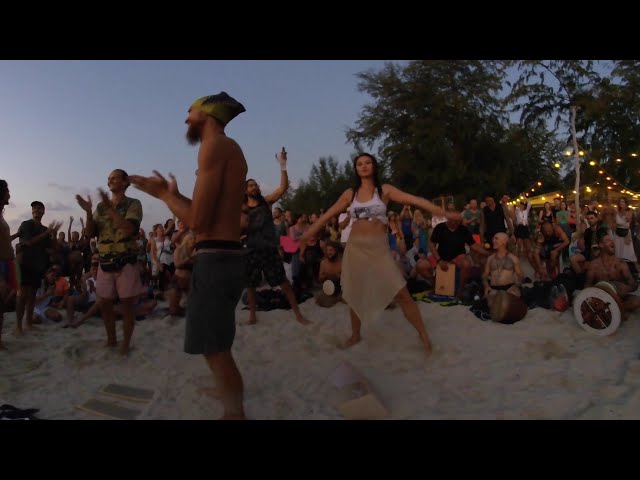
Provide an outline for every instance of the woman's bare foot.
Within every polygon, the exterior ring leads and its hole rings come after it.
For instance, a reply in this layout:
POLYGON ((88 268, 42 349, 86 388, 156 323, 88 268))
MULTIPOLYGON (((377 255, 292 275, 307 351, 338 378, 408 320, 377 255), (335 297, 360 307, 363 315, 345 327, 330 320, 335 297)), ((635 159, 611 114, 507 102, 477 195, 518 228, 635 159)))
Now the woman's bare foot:
POLYGON ((348 348, 360 342, 361 340, 361 336, 359 335, 353 335, 345 342, 344 347, 344 348, 348 348))
POLYGON ((108 339, 106 343, 105 342, 105 347, 108 348, 113 348, 117 346, 117 340, 114 340, 108 339))
POLYGON ((223 415, 223 416, 218 419, 220 420, 247 420, 245 415, 243 414, 241 415, 223 415))
POLYGON ((198 389, 198 393, 206 395, 215 399, 219 399, 223 396, 222 395, 221 391, 216 387, 203 387, 198 389))
POLYGON ((430 355, 432 352, 432 346, 430 342, 430 340, 428 336, 425 331, 424 335, 423 333, 420 333, 419 335, 425 349, 427 355, 430 355))
POLYGON ((14 331, 14 336, 23 336, 24 334, 24 332, 22 328, 16 328, 14 331))
POLYGON ((124 357, 128 357, 132 349, 129 345, 126 345, 123 343, 120 348, 119 350, 119 354, 124 357))
POLYGON ((301 315, 298 316, 296 316, 296 320, 300 323, 304 325, 310 324, 312 323, 301 315))
POLYGON ((7 348, 0 340, 0 351, 6 351, 7 349, 7 348))

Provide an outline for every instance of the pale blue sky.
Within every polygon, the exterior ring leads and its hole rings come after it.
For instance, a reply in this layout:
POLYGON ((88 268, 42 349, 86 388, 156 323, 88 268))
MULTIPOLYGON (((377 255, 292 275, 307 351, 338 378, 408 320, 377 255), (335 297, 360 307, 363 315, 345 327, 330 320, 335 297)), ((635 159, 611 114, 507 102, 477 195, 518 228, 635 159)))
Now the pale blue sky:
MULTIPOLYGON (((14 232, 22 220, 30 219, 30 202, 37 199, 47 206, 44 222, 60 219, 66 232, 69 216, 74 215, 78 229, 81 212, 74 199, 76 193, 91 193, 95 204, 97 187, 104 186, 111 169, 122 168, 131 174, 150 174, 153 169, 176 173, 181 191, 191 197, 195 176, 197 147, 190 147, 185 140, 187 108, 196 98, 225 91, 243 104, 248 109, 229 124, 226 132, 242 146, 249 165, 249 176, 256 178, 267 193, 278 184, 280 173, 274 155, 284 145, 289 153, 289 178, 295 182, 308 176, 311 166, 322 156, 334 156, 342 163, 350 158, 352 147, 346 144, 345 129, 353 126, 362 107, 371 100, 357 90, 356 73, 372 68, 377 70, 384 66, 385 61, 0 61, 0 177, 8 181, 11 192, 11 202, 4 214, 14 232)), ((152 224, 163 222, 172 215, 161 202, 131 188, 128 195, 142 200, 144 213, 143 227, 148 231, 152 224)))
MULTIPOLYGON (((190 147, 185 140, 187 109, 196 98, 225 91, 244 104, 247 110, 228 125, 226 133, 240 143, 249 164, 249 176, 256 179, 267 194, 278 185, 280 173, 274 155, 284 145, 289 153, 289 176, 294 184, 308 177, 311 166, 322 156, 334 156, 343 164, 354 150, 346 143, 345 130, 354 126, 363 106, 372 99, 357 91, 356 73, 371 69, 380 70, 386 61, 318 61, 77 61, 0 61, 0 177, 9 182, 12 198, 4 214, 14 232, 20 222, 31 217, 29 204, 36 199, 45 203, 48 209, 43 221, 63 220, 65 232, 70 214, 79 219, 82 214, 74 199, 76 193, 91 193, 95 203, 97 187, 105 185, 109 171, 121 167, 131 174, 149 175, 153 169, 176 174, 182 192, 191 197, 195 176, 197 147, 190 147)), ((127 193, 143 202, 144 218, 142 226, 148 231, 152 224, 163 222, 172 215, 161 202, 131 188, 127 193)))

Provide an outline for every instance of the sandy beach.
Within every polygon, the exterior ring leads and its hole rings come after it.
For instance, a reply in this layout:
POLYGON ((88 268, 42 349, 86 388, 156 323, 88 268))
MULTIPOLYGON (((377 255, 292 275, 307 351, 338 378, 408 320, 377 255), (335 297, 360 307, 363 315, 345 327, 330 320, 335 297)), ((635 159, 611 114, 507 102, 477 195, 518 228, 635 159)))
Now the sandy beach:
MULTIPOLYGON (((596 337, 579 328, 571 309, 562 313, 537 308, 530 310, 526 318, 512 326, 480 321, 464 306, 445 307, 422 302, 418 303, 436 350, 426 358, 413 328, 405 321, 399 309, 385 311, 379 321, 363 322, 363 342, 345 351, 338 347, 350 334, 348 311, 344 303, 325 310, 310 300, 301 305, 302 313, 314 323, 306 327, 298 324, 290 311, 259 312, 258 325, 244 325, 249 313, 238 306, 236 338, 233 351, 245 382, 245 408, 249 419, 343 419, 336 407, 336 389, 327 378, 344 360, 352 363, 366 375, 391 413, 389 419, 640 419, 640 323, 636 313, 610 337, 596 337)), ((202 357, 183 354, 184 320, 158 314, 137 323, 131 355, 126 359, 104 347, 105 337, 102 321, 96 317, 78 329, 62 329, 60 324, 39 325, 39 331, 14 338, 15 313, 5 314, 4 339, 9 351, 0 353, 0 401, 21 408, 40 408, 39 417, 47 419, 99 419, 103 418, 75 408, 93 397, 140 410, 139 419, 216 419, 222 415, 222 406, 201 391, 215 384, 202 357), (98 394, 101 387, 112 382, 155 391, 151 402, 134 404, 98 394)))

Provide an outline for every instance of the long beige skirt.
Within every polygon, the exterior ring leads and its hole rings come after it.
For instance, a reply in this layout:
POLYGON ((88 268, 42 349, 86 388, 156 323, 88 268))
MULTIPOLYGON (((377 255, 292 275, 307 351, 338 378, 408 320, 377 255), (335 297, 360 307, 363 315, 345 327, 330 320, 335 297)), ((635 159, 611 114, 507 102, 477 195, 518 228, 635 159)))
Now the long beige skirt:
POLYGON ((351 234, 348 240, 343 257, 342 264, 341 283, 343 298, 361 320, 375 320, 385 309, 404 286, 406 282, 392 256, 388 241, 387 235, 376 234, 358 235, 351 234))

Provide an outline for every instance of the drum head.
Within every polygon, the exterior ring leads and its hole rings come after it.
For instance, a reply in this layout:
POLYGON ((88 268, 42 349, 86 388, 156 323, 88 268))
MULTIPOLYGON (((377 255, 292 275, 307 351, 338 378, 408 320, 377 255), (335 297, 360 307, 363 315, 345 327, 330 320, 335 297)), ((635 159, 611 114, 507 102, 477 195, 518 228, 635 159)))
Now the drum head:
POLYGON ((336 288, 334 282, 331 280, 326 280, 323 284, 322 289, 325 294, 325 295, 332 296, 335 292, 336 288))
POLYGON ((618 328, 621 322, 621 312, 620 307, 611 295, 602 289, 593 287, 583 289, 575 298, 574 303, 574 314, 580 326, 590 333, 599 336, 608 336, 615 332, 618 328))
POLYGON ((490 307, 490 313, 492 321, 500 323, 512 324, 524 318, 528 310, 526 303, 520 298, 504 291, 497 291, 488 302, 490 307))

